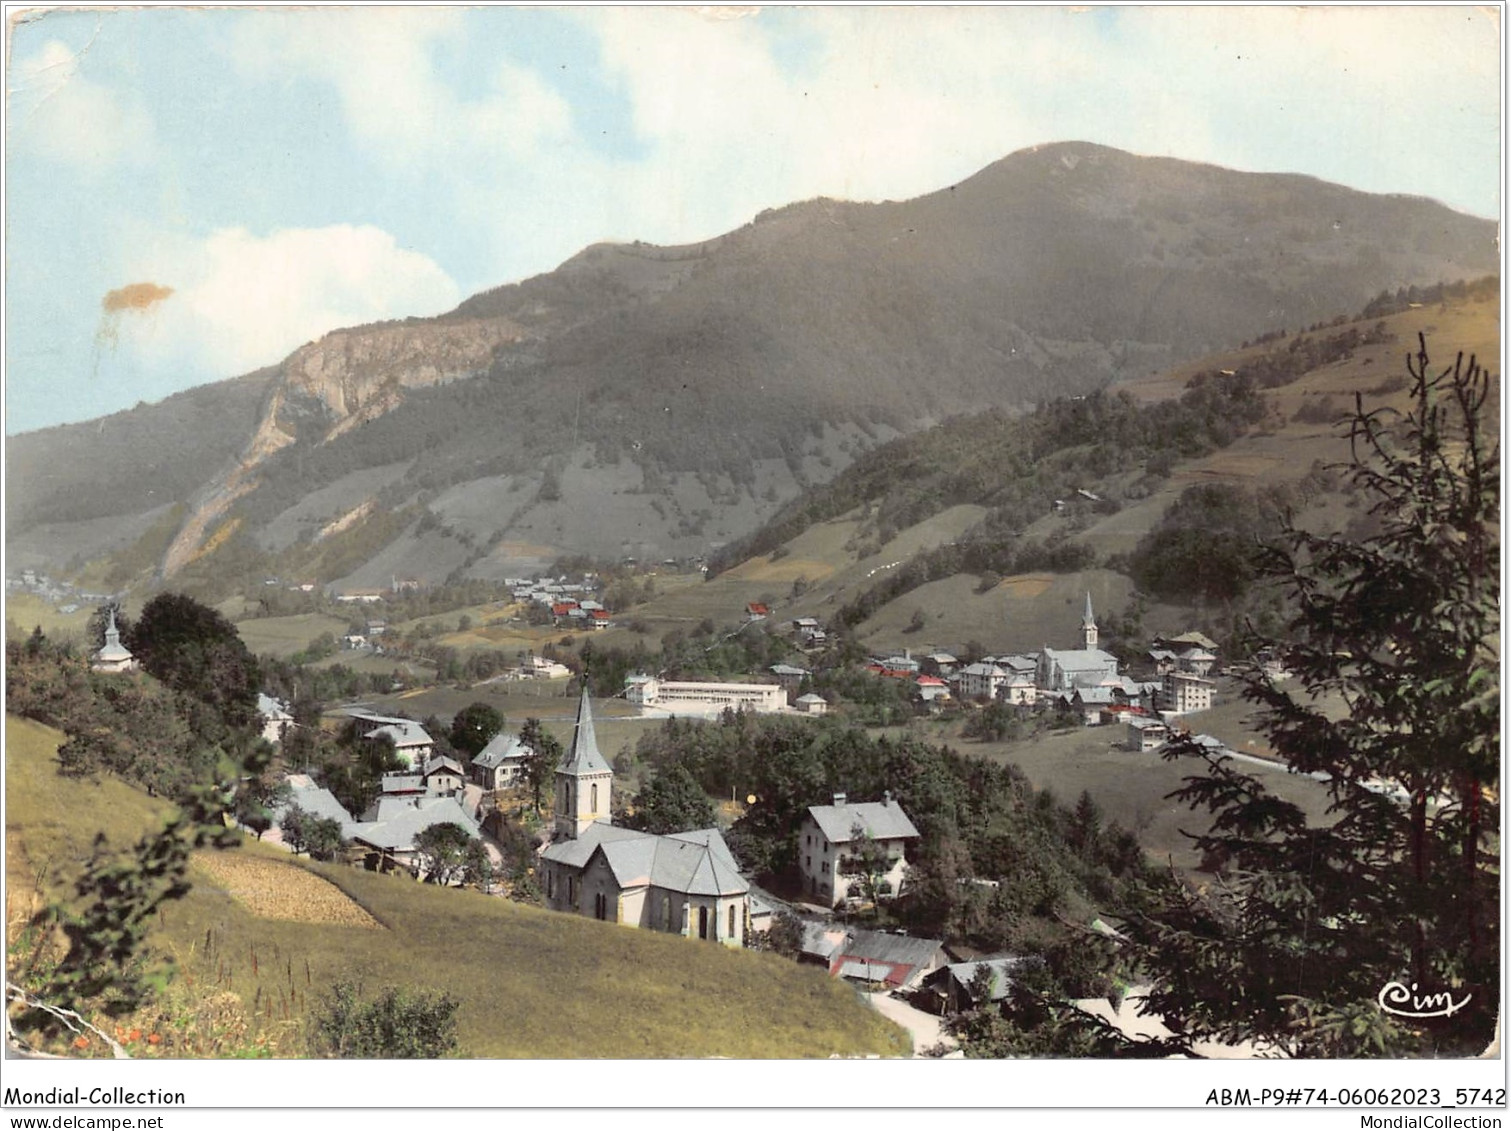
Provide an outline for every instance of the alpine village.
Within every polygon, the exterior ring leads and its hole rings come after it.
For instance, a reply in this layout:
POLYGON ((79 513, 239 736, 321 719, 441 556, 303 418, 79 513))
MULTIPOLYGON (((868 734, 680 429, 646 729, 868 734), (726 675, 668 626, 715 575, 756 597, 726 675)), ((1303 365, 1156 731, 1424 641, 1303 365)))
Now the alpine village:
POLYGON ((1020 151, 940 194, 889 204, 805 201, 699 245, 595 244, 548 274, 472 296, 447 315, 336 330, 269 368, 104 417, 9 437, 6 460, 7 1035, 13 1050, 74 1056, 667 1058, 1461 1056, 1487 1046, 1499 1016, 1499 529, 1500 287, 1494 226, 1431 202, 1067 143, 1020 151), (1448 1027, 1381 1012, 1375 995, 1396 980, 1470 999, 1448 1027))

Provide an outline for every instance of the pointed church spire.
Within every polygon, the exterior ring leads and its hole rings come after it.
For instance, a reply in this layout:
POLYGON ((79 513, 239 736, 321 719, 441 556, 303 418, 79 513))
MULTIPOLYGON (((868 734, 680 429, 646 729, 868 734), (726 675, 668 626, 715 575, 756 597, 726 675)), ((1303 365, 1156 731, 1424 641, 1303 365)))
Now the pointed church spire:
POLYGON ((555 826, 557 839, 575 839, 594 823, 611 820, 612 770, 599 751, 594 730, 587 680, 585 673, 576 727, 569 756, 556 772, 555 826))
POLYGON ((93 670, 114 672, 134 670, 137 664, 131 652, 122 644, 115 616, 115 605, 110 605, 107 610, 108 619, 103 646, 94 655, 92 663, 93 670))
POLYGON ((592 715, 587 680, 584 678, 576 725, 570 753, 559 771, 575 775, 613 772, 600 752, 597 744, 592 715))
POLYGON ((1090 592, 1088 590, 1086 594, 1085 610, 1083 616, 1083 632, 1084 648, 1087 650, 1096 649, 1098 641, 1098 632, 1094 617, 1090 592))

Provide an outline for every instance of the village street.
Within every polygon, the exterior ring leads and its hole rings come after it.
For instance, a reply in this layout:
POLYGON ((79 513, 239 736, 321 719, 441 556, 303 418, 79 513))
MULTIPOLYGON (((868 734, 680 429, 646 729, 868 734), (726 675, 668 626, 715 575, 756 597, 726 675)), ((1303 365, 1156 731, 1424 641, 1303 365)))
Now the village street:
MULTIPOLYGON (((875 993, 864 995, 873 1008, 909 1031, 913 1042, 913 1056, 920 1059, 926 1050, 942 1042, 955 1050, 956 1042, 942 1031, 941 1018, 917 1009, 888 993, 875 993)), ((957 1050, 947 1055, 953 1058, 964 1055, 957 1050)))

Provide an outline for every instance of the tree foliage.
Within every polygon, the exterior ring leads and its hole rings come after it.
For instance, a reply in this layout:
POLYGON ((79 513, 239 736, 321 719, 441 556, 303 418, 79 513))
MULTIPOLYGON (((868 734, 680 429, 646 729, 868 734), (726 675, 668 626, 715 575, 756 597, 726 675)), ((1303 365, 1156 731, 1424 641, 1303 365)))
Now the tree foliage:
POLYGON ((1491 1037, 1499 1004, 1499 759, 1498 608, 1499 447, 1486 432, 1493 381, 1471 357, 1435 371, 1423 342, 1408 363, 1413 407, 1404 414, 1356 406, 1348 425, 1353 454, 1344 471, 1371 499, 1376 533, 1358 540, 1288 526, 1258 562, 1261 573, 1282 585, 1296 610, 1280 646, 1294 680, 1273 685, 1256 673, 1247 679, 1246 696, 1261 705, 1270 743, 1294 771, 1322 777, 1332 802, 1326 825, 1308 825, 1303 812, 1227 761, 1212 761, 1175 796, 1214 815, 1210 831, 1193 839, 1205 855, 1224 864, 1220 880, 1204 893, 1171 883, 1157 912, 1128 923, 1146 965, 1159 976, 1149 1006, 1188 1036, 1268 1040, 1299 1055, 1461 1054, 1482 1049, 1491 1037), (1462 1010, 1434 1023, 1382 1013, 1376 998, 1392 982, 1469 1001, 1462 1010))
POLYGON ((676 763, 654 774, 636 797, 633 813, 626 818, 625 824, 629 827, 657 834, 662 834, 714 827, 716 823, 716 812, 712 802, 685 768, 676 763))
POLYGON ((296 854, 307 852, 314 859, 325 861, 333 860, 344 845, 340 822, 334 818, 321 817, 307 811, 296 805, 291 805, 285 812, 280 823, 283 842, 296 854))
POLYGON ((415 836, 415 846, 418 862, 426 882, 446 886, 462 879, 468 867, 468 849, 475 841, 464 828, 451 821, 429 825, 415 836))
POLYGON ((892 894, 891 884, 885 877, 892 864, 885 845, 877 841, 868 834, 862 824, 856 822, 852 827, 848 850, 839 860, 839 875, 853 881, 862 898, 877 908, 881 897, 892 894))
POLYGON ((502 713, 488 703, 474 702, 457 713, 453 720, 449 733, 451 747, 468 759, 475 757, 490 741, 504 729, 506 720, 502 713))
POLYGON ((257 721, 258 665, 230 621, 211 608, 182 593, 162 593, 150 600, 124 640, 143 668, 164 683, 214 707, 228 725, 248 727, 257 721))
POLYGON ((340 981, 323 1001, 321 1012, 313 1019, 310 1043, 316 1054, 334 1058, 361 1059, 434 1059, 457 1054, 456 1011, 460 1003, 447 993, 390 986, 377 1000, 363 1000, 360 986, 350 981, 340 981))
POLYGON ((522 764, 523 776, 531 791, 533 805, 536 812, 540 813, 542 793, 553 779, 556 769, 561 763, 563 751, 560 742, 542 727, 539 718, 529 717, 519 733, 520 742, 526 749, 522 764))
POLYGON ((1170 602, 1232 602, 1244 597, 1255 578, 1257 551, 1262 540, 1275 532, 1272 517, 1254 492, 1227 484, 1211 483, 1190 487, 1175 501, 1157 525, 1142 538, 1129 559, 1129 573, 1142 591, 1170 602))

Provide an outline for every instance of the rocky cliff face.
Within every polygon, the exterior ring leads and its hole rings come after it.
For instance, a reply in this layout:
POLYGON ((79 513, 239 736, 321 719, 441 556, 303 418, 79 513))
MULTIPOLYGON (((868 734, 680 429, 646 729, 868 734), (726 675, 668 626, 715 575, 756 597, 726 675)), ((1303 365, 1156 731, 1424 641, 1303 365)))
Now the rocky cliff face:
POLYGON ((486 370, 499 346, 521 342, 526 332, 510 318, 499 317, 377 325, 336 331, 295 351, 285 362, 266 399, 256 430, 240 456, 195 494, 183 524, 162 561, 162 577, 171 577, 196 556, 214 527, 235 502, 258 487, 258 467, 274 453, 308 436, 314 443, 325 442, 377 418, 401 405, 407 391, 470 377, 486 370))

